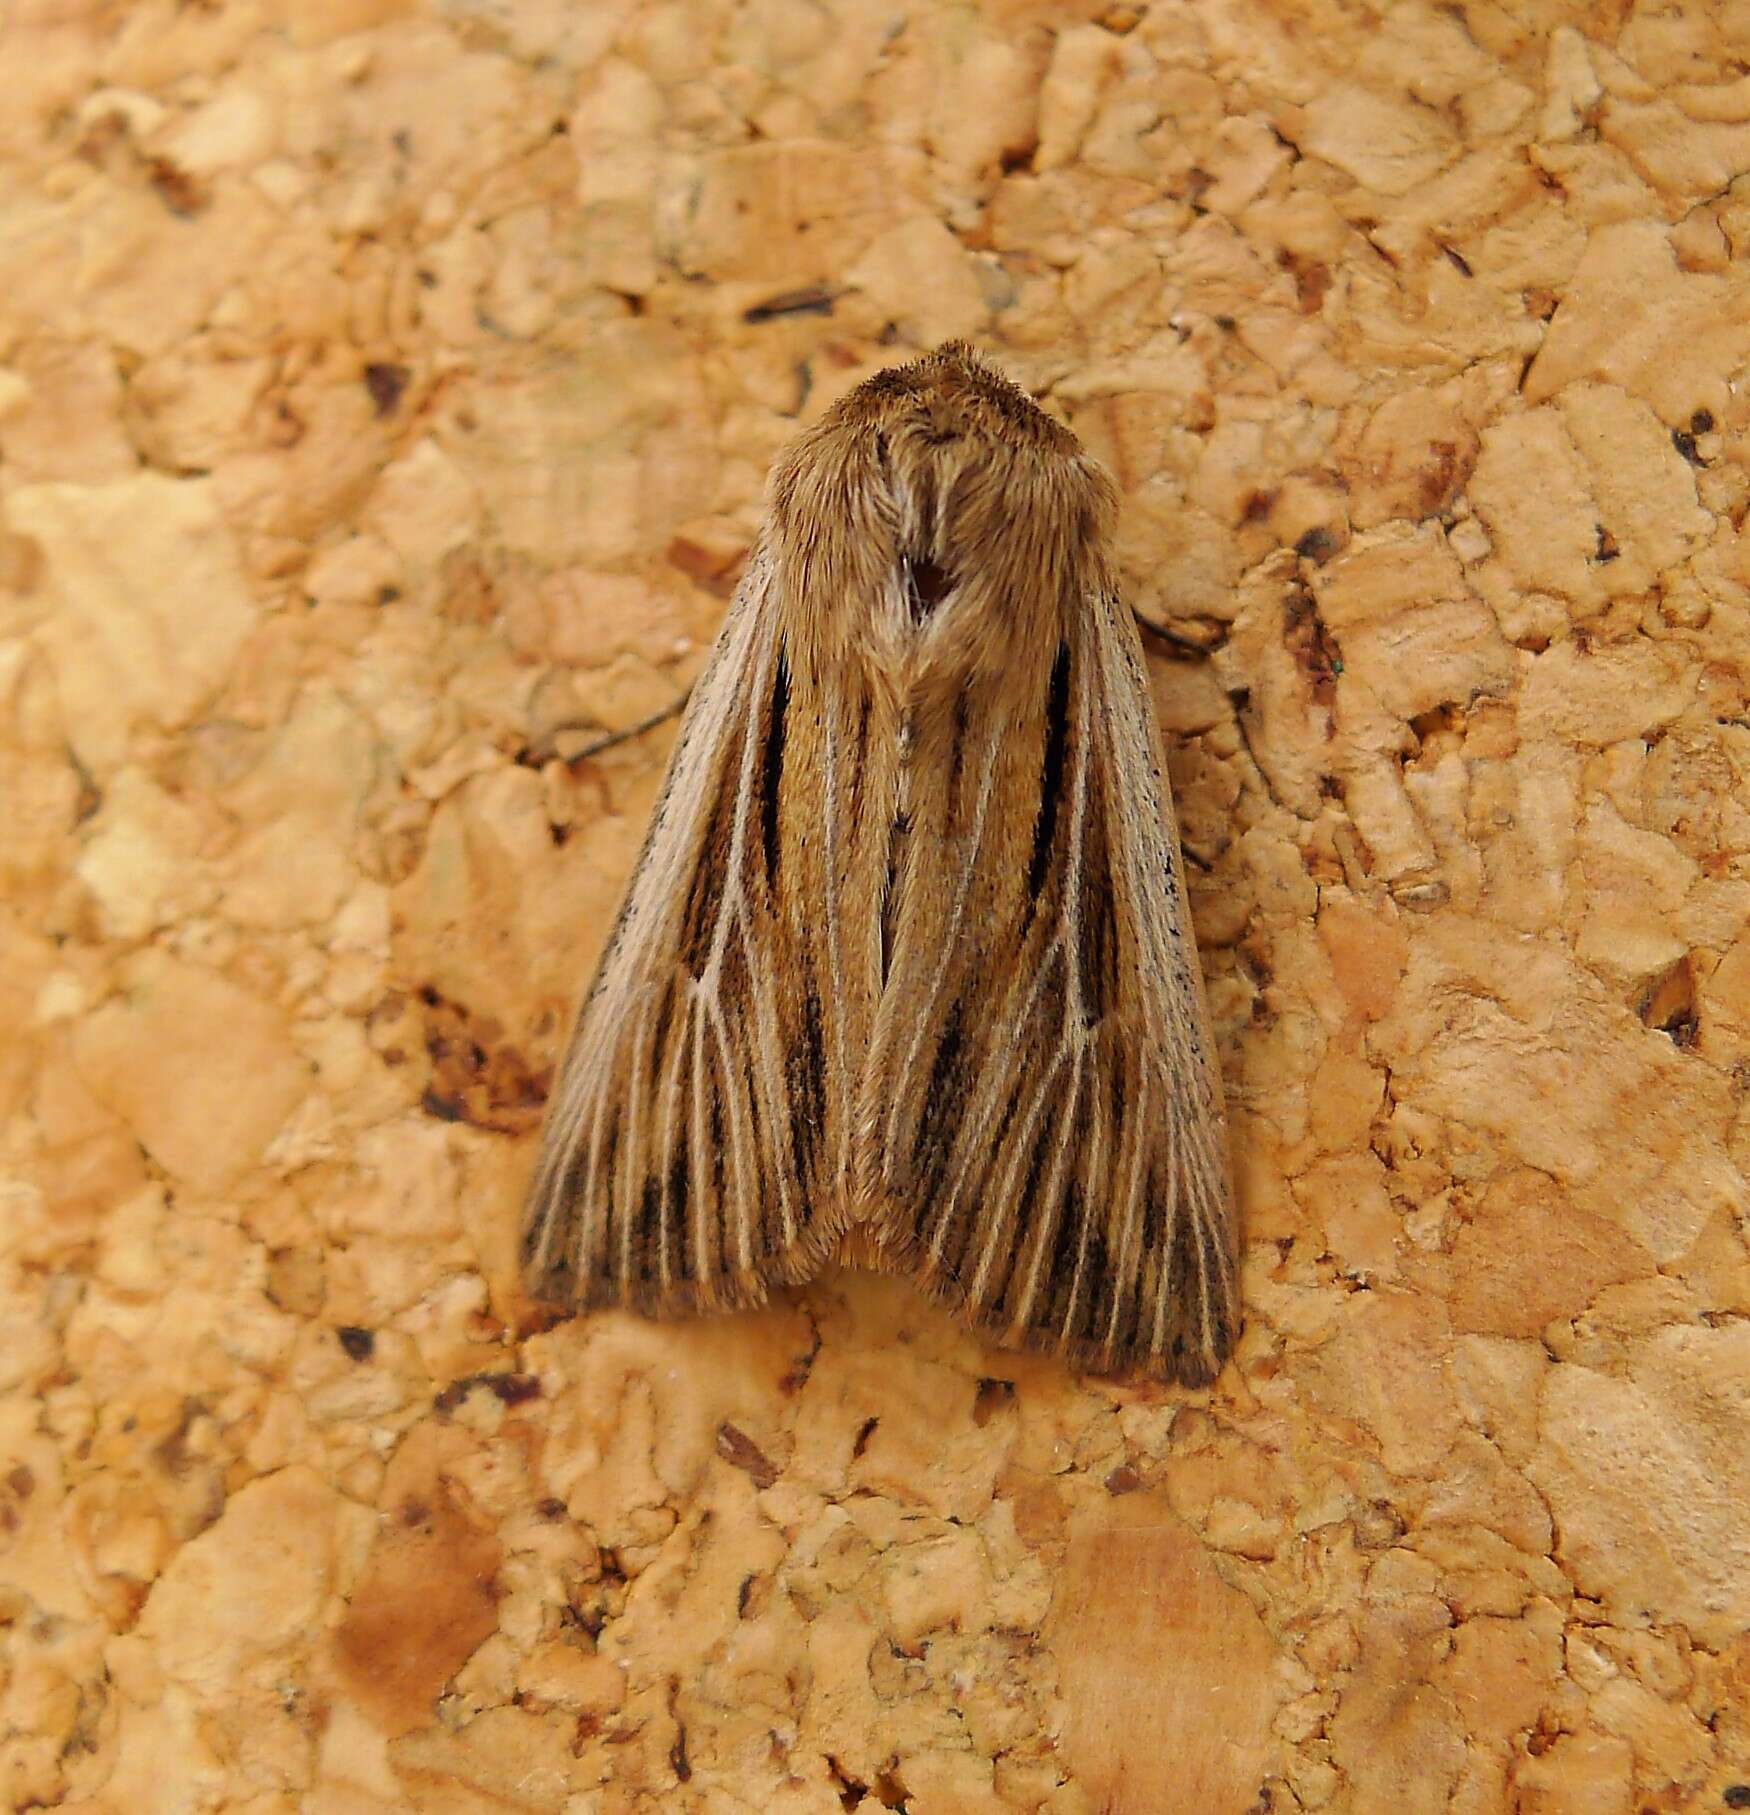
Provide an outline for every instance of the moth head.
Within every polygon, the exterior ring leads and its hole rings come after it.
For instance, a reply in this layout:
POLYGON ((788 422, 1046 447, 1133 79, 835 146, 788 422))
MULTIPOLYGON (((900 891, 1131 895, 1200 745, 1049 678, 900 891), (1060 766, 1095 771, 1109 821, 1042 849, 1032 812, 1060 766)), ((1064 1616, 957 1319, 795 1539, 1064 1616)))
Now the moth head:
POLYGON ((791 578, 798 607, 811 598, 844 600, 843 636, 864 632, 905 659, 958 652, 959 667, 1003 660, 1004 650, 1033 633, 1054 635, 1050 622, 1093 583, 1117 500, 1111 480, 1069 431, 965 342, 950 342, 921 359, 877 373, 849 392, 784 455, 774 473, 771 528, 779 565, 791 578))

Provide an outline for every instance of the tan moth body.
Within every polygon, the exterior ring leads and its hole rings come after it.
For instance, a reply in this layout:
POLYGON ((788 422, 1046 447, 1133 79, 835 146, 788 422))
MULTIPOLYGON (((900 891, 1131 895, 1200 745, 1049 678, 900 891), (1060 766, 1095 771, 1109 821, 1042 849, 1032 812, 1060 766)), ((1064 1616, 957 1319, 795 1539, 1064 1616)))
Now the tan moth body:
POLYGON ((523 1253, 530 1290, 576 1310, 619 1303, 659 1314, 758 1303, 774 1283, 807 1279, 836 1255, 910 1274, 986 1332, 1091 1364, 1202 1382, 1229 1352, 1236 1320, 1235 1247, 1220 1084, 1202 995, 1164 766, 1133 619, 1116 595, 1104 550, 1114 491, 1073 437, 966 347, 956 344, 864 382, 785 454, 772 477, 769 517, 686 716, 638 866, 558 1074, 528 1200, 523 1253))

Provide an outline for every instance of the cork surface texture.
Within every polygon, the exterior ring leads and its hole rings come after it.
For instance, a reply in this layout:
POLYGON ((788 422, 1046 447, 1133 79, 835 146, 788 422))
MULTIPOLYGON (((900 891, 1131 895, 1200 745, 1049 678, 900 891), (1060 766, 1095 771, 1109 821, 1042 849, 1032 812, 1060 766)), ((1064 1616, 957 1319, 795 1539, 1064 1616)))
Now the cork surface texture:
POLYGON ((1450 4, 565 0, 20 0, 0 21, 0 1694, 0 1807, 76 1811, 471 1811, 1217 1815, 1305 1810, 1602 1815, 1750 1807, 1750 539, 1750 6, 1479 0, 1450 4), (618 1314, 554 1324, 516 1286, 516 1211, 556 1047, 634 857, 683 697, 735 584, 774 451, 861 376, 953 334, 989 350, 1112 467, 1125 498, 1118 558, 1151 650, 1230 1100, 1245 1231, 1245 1335, 1208 1392, 1117 1385, 983 1346, 899 1282, 839 1271, 753 1315, 663 1327, 618 1314))

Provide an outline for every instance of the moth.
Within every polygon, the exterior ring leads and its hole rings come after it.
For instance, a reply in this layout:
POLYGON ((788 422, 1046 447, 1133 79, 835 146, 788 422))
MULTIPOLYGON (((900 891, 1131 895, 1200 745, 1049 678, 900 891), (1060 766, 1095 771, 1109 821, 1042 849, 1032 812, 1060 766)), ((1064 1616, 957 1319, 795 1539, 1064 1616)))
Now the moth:
POLYGON ((1228 1355, 1237 1322, 1236 1249, 1222 1093, 1194 944, 1171 800, 1135 622, 1117 594, 1106 548, 1117 492, 1077 440, 967 345, 954 342, 857 386, 778 460, 751 560, 689 704, 633 877, 559 1066, 528 1195, 521 1255, 531 1293, 574 1311, 618 1304, 657 1316, 745 1306, 833 1261, 906 1273, 997 1341, 1054 1351, 1081 1366, 1205 1384, 1228 1355))

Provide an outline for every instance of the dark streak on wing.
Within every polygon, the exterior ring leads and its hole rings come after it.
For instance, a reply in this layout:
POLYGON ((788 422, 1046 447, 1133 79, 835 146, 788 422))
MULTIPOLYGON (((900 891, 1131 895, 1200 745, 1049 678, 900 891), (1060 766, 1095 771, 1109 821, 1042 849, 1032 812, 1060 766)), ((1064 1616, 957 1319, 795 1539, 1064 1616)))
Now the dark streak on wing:
POLYGON ((635 1221, 637 1226, 652 1231, 651 1239, 633 1243, 636 1254, 636 1282, 649 1285, 653 1278, 653 1266, 658 1253, 658 1239, 657 1218, 662 1195, 658 1182, 654 1177, 646 1176, 635 1221))
POLYGON ((688 1143, 684 1138, 676 1141, 676 1150, 665 1184, 662 1217, 666 1228, 672 1212, 675 1244, 674 1252, 679 1256, 675 1272, 677 1278, 685 1279, 691 1277, 685 1242, 686 1212, 690 1184, 688 1143))
POLYGON ((785 752, 785 724, 790 688, 789 668, 785 651, 780 647, 777 658, 763 751, 761 807, 766 876, 769 889, 775 892, 779 860, 779 800, 785 752))
POLYGON ((680 922, 676 956, 690 977, 696 980, 703 974, 716 932, 733 839, 738 777, 734 763, 726 761, 718 777, 706 828, 690 882, 680 922))
POLYGON ((1176 1363, 1185 1359, 1187 1339, 1194 1343, 1201 1337, 1195 1321, 1201 1311, 1200 1294, 1195 1283, 1204 1276, 1202 1269, 1212 1258, 1202 1252, 1202 1244, 1191 1215, 1181 1213, 1175 1230, 1170 1259, 1171 1279, 1167 1325, 1170 1335, 1169 1347, 1176 1363))
POLYGON ((1049 1301, 1041 1307, 1042 1318, 1047 1318, 1054 1324, 1061 1326, 1068 1311, 1067 1295, 1074 1280, 1077 1250, 1080 1242, 1081 1190, 1072 1172, 1066 1182, 1053 1235, 1050 1263, 1044 1277, 1048 1285, 1056 1288, 1052 1300, 1062 1297, 1062 1303, 1049 1301))
POLYGON ((1080 936, 1076 956, 1082 1000, 1088 1026, 1096 1025, 1116 1008, 1118 993, 1118 955, 1119 937, 1115 891, 1111 874, 1106 803, 1097 787, 1088 792, 1082 888, 1085 907, 1079 925, 1080 936))
POLYGON ((821 1004, 814 978, 810 976, 804 1002, 804 1064, 797 1107, 812 1127, 818 1129, 824 1121, 826 1102, 825 1075, 825 1052, 821 1004))
POLYGON ((1006 1256, 1000 1257, 992 1277, 1001 1276, 1002 1284, 993 1299, 993 1309, 1000 1315, 1010 1311, 1009 1297, 1011 1289, 1018 1283, 1014 1276, 1014 1270, 1027 1236, 1036 1226, 1038 1214, 1036 1204, 1044 1178, 1056 1129, 1055 1117, 1049 1112, 1040 1117, 1022 1186, 1015 1207, 1015 1240, 1006 1256))
POLYGON ((861 822, 868 750, 868 737, 872 706, 872 696, 866 689, 861 698, 847 794, 847 825, 854 828, 861 822))
POLYGON ((914 1155, 916 1168, 926 1181, 925 1189, 933 1194, 932 1180, 945 1166, 963 1108, 964 1080, 958 1073, 963 1041, 963 999, 957 998, 947 1013, 932 1065, 920 1116, 914 1155))
MULTIPOLYGON (((947 1277, 958 1280, 962 1275, 977 1210, 976 1203, 962 1200, 942 1242, 940 1265, 947 1277)), ((992 1154, 1001 1152, 1018 1109, 1026 1078, 1025 1071, 1017 1071, 988 1149, 992 1154)), ((929 1230, 929 1213, 933 1211, 937 1185, 933 1179, 926 1184, 928 1200, 919 1207, 919 1228, 929 1230)))
MULTIPOLYGON (((814 1156, 823 1130, 826 1104, 825 1051, 820 998, 811 965, 803 981, 800 1042, 789 1050, 787 1065, 792 1117, 791 1128, 793 1175, 806 1201, 813 1178, 814 1156)), ((780 1230, 775 1222, 766 1228, 768 1252, 777 1253, 780 1230)))
MULTIPOLYGON (((621 1107, 616 1101, 609 1107, 603 1147, 602 1171, 604 1178, 612 1180, 614 1163, 617 1157, 621 1131, 621 1107)), ((587 1164, 587 1146, 581 1140, 577 1144, 579 1157, 583 1163, 587 1164)))
POLYGON ((722 1097, 723 1080, 714 1080, 711 1091, 709 1122, 712 1163, 712 1191, 717 1229, 716 1242, 707 1245, 707 1269, 710 1255, 725 1258, 729 1252, 728 1233, 728 1201, 726 1183, 727 1160, 722 1097))
POLYGON ((950 836, 959 825, 961 817, 961 798, 964 769, 965 741, 969 726, 969 706, 966 696, 963 692, 956 696, 953 710, 946 811, 944 818, 944 832, 950 836))
POLYGON ((673 1013, 676 987, 672 980, 664 983, 651 1041, 650 1101, 655 1101, 660 1086, 662 1062, 665 1054, 667 1034, 673 1013))
POLYGON ((1105 1236, 1096 1220, 1088 1233, 1082 1288, 1068 1332, 1073 1339, 1091 1341, 1098 1340, 1102 1320, 1109 1319, 1114 1298, 1122 1288, 1114 1272, 1105 1236))
POLYGON ((887 983, 893 959, 900 890, 900 870, 904 860, 911 830, 910 814, 903 810, 895 815, 890 828, 885 879, 879 904, 880 974, 883 985, 887 983))
POLYGON ((1145 1249, 1159 1253, 1162 1249, 1166 1223, 1166 1217, 1157 1180, 1151 1175, 1143 1187, 1142 1222, 1142 1238, 1145 1249))
POLYGON ((1068 742, 1069 649, 1066 644, 1060 645, 1051 673, 1048 689, 1046 738, 1041 770, 1040 796, 1027 884, 1029 902, 1035 904, 1045 875, 1058 816, 1068 742))

